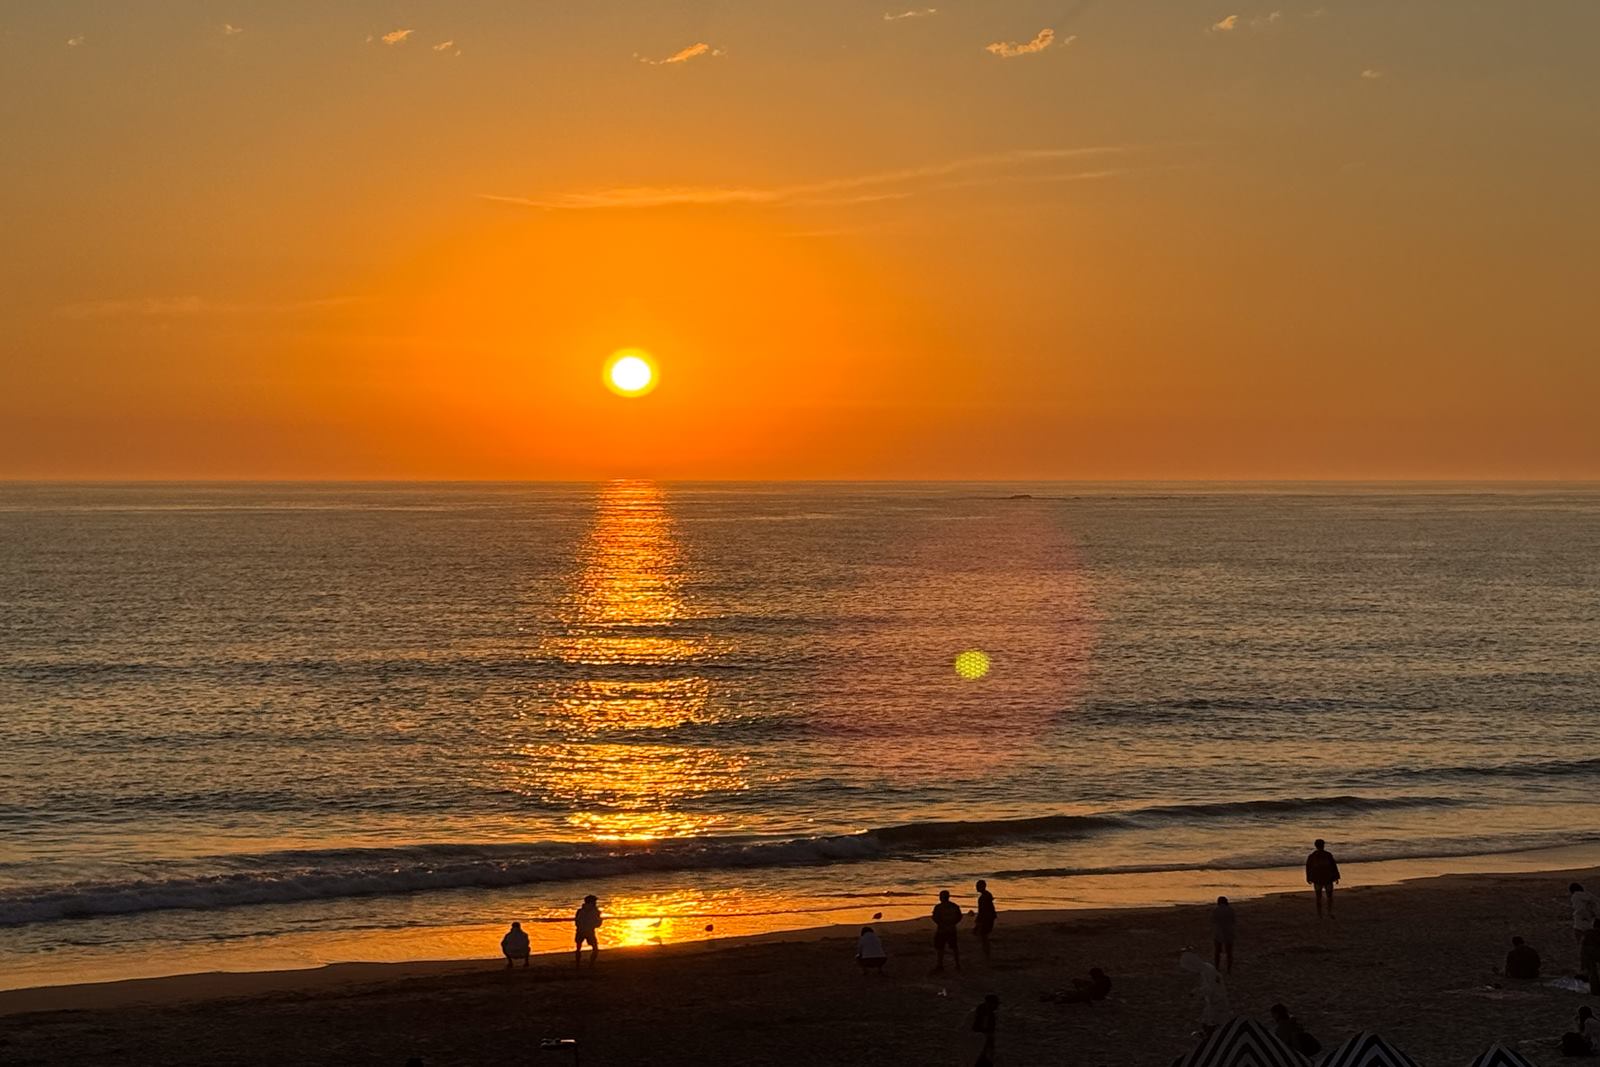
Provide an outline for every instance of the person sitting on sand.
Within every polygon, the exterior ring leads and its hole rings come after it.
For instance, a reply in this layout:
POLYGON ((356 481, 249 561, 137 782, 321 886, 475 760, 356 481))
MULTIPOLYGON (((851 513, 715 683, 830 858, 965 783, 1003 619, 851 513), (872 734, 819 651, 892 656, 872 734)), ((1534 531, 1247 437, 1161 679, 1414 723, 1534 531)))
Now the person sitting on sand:
POLYGON ((1314 1057, 1321 1049, 1321 1043, 1303 1028, 1299 1022, 1289 1012, 1285 1005, 1280 1003, 1272 1006, 1270 1012, 1274 1021, 1274 1033, 1286 1046, 1308 1057, 1314 1057))
POLYGON ((1579 1007, 1577 1014, 1576 1029, 1563 1035, 1560 1042, 1561 1051, 1564 1056, 1581 1057, 1594 1055, 1600 1051, 1600 1021, 1597 1021, 1590 1006, 1579 1007))
POLYGON ((507 960, 507 969, 512 968, 516 959, 521 959, 525 968, 529 966, 530 950, 530 943, 528 935, 521 927, 520 922, 512 922, 508 931, 501 939, 500 946, 507 960))
POLYGON ((978 898, 975 924, 974 928, 983 954, 986 959, 990 956, 990 938, 997 919, 997 911, 993 895, 987 889, 987 882, 981 879, 976 882, 978 898))
POLYGON ((1089 968, 1089 979, 1073 979, 1073 990, 1042 994, 1041 1001, 1064 1003, 1092 1003, 1107 999, 1113 985, 1106 973, 1100 967, 1089 968))
POLYGON ((1201 1034, 1207 1037, 1231 1016, 1226 987, 1221 975, 1216 968, 1193 952, 1186 950, 1180 957, 1180 966, 1183 970, 1199 975, 1199 983, 1195 991, 1201 1002, 1201 1034))
POLYGON ((1211 914, 1211 922, 1214 946, 1214 967, 1223 970, 1223 958, 1226 954, 1226 972, 1231 974, 1236 923, 1236 915, 1226 896, 1219 896, 1211 914))
POLYGON ((942 973, 944 969, 944 959, 946 948, 950 951, 954 959, 956 970, 960 972, 959 947, 957 940, 957 928, 964 917, 960 907, 950 900, 949 890, 942 890, 939 894, 939 902, 932 910, 931 917, 935 926, 934 947, 937 953, 937 961, 932 973, 942 973))
POLYGON ((594 967, 598 954, 598 945, 597 932, 604 922, 595 895, 591 894, 586 896, 582 905, 575 914, 575 965, 581 967, 583 946, 586 942, 591 947, 590 966, 594 967))
POLYGON ((874 971, 882 975, 887 961, 887 954, 878 936, 871 926, 862 927, 858 940, 855 957, 863 973, 874 971))
POLYGON ((1540 977, 1541 960, 1538 952, 1526 944, 1520 936, 1515 936, 1511 939, 1512 945, 1505 958, 1504 972, 1507 978, 1519 980, 1535 980, 1540 977))
POLYGON ((1317 912, 1320 919, 1323 913, 1323 899, 1326 894, 1328 918, 1333 918, 1333 893, 1335 884, 1340 880, 1339 868, 1333 856, 1325 849, 1325 842, 1318 838, 1314 843, 1314 850, 1308 855, 1305 866, 1306 880, 1314 889, 1317 912))

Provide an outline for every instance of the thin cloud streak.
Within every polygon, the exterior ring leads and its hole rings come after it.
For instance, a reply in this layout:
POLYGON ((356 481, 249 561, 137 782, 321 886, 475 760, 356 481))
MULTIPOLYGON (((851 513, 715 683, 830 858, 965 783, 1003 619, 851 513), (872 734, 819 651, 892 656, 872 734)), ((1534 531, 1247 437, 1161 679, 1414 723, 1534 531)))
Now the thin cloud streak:
POLYGON ((930 7, 921 9, 908 9, 898 13, 886 12, 882 15, 883 21, 897 21, 925 17, 935 15, 939 9, 930 7))
MULTIPOLYGON (((546 197, 526 197, 481 193, 479 199, 548 211, 630 209, 688 206, 800 204, 811 205, 847 205, 908 198, 917 194, 917 189, 897 188, 934 179, 983 170, 1001 172, 1032 164, 1127 153, 1127 146, 1095 146, 1065 149, 1031 149, 981 155, 914 167, 798 184, 775 186, 641 186, 617 187, 582 193, 569 193, 546 197)), ((996 173, 968 180, 971 185, 991 184, 1008 179, 1006 174, 996 173)))
POLYGON ((393 45, 402 43, 414 33, 413 29, 397 29, 383 35, 380 39, 385 45, 393 45))
POLYGON ((684 63, 699 57, 708 55, 713 57, 725 55, 724 50, 713 47, 705 42, 698 42, 684 48, 670 56, 660 59, 653 59, 642 56, 636 56, 640 62, 649 65, 664 65, 684 63))
POLYGON ((257 314, 269 314, 315 310, 357 303, 356 297, 338 297, 276 303, 213 302, 196 295, 178 297, 153 297, 96 301, 68 305, 55 309, 58 317, 80 320, 126 318, 171 319, 257 314))
POLYGON ((1236 14, 1231 14, 1214 23, 1210 28, 1212 32, 1231 32, 1237 27, 1240 16, 1236 14))
POLYGON ((235 26, 229 23, 224 23, 222 30, 223 36, 233 36, 244 32, 242 27, 235 26))
MULTIPOLYGON (((995 42, 985 46, 986 51, 1002 58, 1012 58, 1039 53, 1050 47, 1056 40, 1055 31, 1051 28, 1043 28, 1032 40, 1025 42, 995 42)), ((1076 36, 1069 36, 1060 41, 1063 46, 1068 45, 1076 40, 1076 36)))

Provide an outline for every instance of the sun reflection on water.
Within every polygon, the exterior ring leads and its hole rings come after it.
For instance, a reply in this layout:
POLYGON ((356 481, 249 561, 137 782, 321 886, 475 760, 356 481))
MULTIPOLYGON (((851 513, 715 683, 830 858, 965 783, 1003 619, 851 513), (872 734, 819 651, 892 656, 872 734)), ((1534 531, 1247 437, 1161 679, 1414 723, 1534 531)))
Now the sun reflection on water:
POLYGON ((727 828, 724 816, 692 809, 695 798, 747 789, 747 758, 724 751, 675 743, 660 736, 682 726, 716 721, 715 687, 702 671, 707 659, 720 650, 692 630, 693 614, 684 591, 688 567, 662 489, 649 482, 613 482, 601 488, 592 525, 581 546, 557 632, 542 640, 539 652, 575 669, 554 684, 545 708, 549 723, 565 738, 524 746, 513 769, 514 788, 570 811, 569 824, 595 840, 640 840, 697 834, 727 828))

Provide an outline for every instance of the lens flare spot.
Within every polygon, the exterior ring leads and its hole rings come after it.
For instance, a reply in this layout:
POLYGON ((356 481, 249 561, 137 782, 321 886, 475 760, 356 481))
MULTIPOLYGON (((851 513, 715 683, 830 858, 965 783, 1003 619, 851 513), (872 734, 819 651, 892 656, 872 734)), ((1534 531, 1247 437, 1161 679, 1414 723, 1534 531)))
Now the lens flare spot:
POLYGON ((989 672, 991 663, 990 658, 986 653, 980 650, 973 649, 960 652, 955 658, 954 663, 956 674, 964 680, 977 680, 983 678, 989 672))

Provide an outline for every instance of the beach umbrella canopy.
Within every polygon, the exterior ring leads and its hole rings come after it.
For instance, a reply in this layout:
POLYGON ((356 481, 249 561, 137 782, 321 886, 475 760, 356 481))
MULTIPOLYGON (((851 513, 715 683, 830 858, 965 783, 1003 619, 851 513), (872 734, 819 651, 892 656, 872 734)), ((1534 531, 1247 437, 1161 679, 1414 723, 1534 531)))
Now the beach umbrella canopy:
POLYGON ((1532 1062, 1520 1054, 1497 1044, 1493 1046, 1471 1062, 1470 1067, 1537 1067, 1532 1062))
POLYGON ((1309 1061, 1288 1047, 1266 1028, 1246 1017, 1235 1017, 1215 1031, 1188 1055, 1176 1061, 1172 1067, 1308 1067, 1309 1061))
POLYGON ((1326 1055, 1319 1063, 1319 1067, 1418 1067, 1413 1059, 1387 1042, 1376 1033, 1360 1032, 1326 1055))

